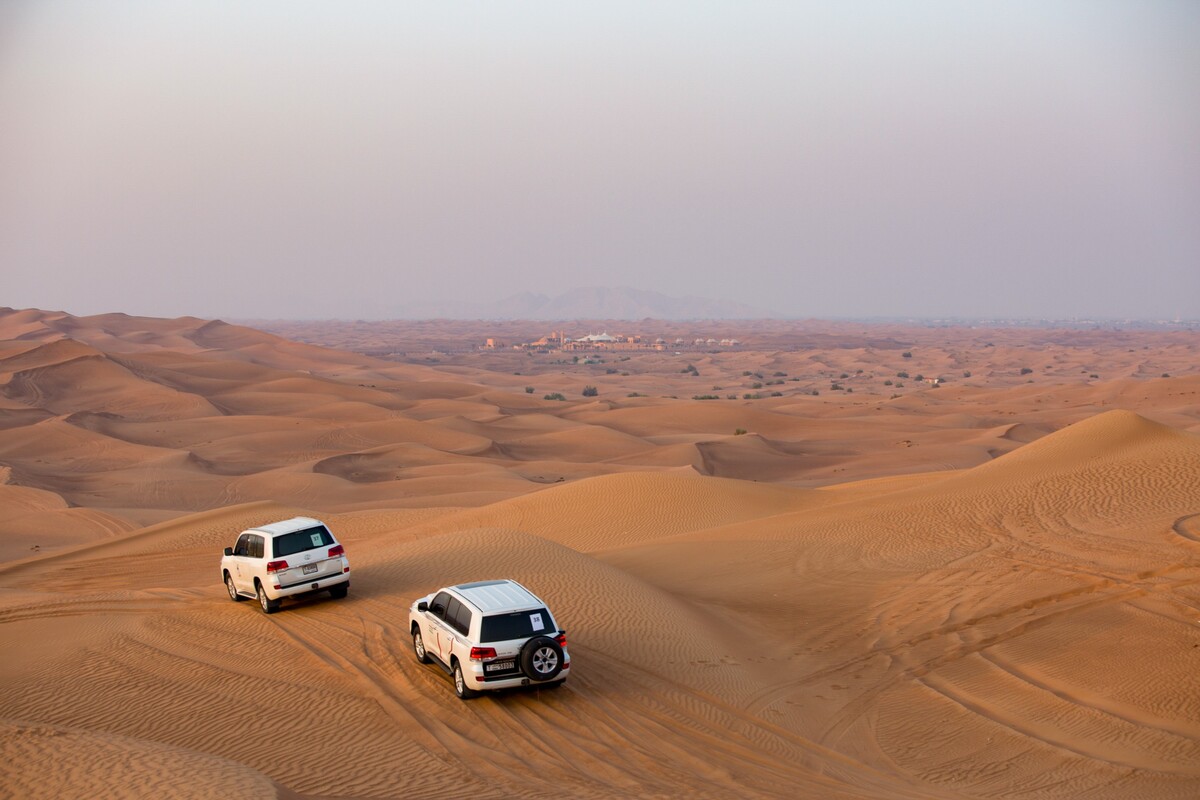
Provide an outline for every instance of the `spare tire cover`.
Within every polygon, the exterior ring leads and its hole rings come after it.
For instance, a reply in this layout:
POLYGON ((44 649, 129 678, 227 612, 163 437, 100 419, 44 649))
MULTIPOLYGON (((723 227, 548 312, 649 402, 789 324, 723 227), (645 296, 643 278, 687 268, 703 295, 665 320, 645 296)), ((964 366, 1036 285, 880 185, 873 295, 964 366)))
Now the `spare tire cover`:
POLYGON ((522 670, 531 680, 541 682, 551 680, 558 676, 562 670, 564 658, 562 648, 555 640, 545 636, 538 636, 529 641, 521 648, 520 661, 522 670))

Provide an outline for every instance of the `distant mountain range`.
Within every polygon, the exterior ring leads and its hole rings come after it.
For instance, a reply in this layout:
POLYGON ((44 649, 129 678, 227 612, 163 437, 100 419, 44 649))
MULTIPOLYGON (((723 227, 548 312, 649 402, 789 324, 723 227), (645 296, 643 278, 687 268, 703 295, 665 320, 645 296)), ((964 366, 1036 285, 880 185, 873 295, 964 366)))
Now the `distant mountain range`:
POLYGON ((588 287, 573 289, 553 297, 538 293, 525 292, 487 303, 450 302, 446 303, 413 303, 397 309, 395 317, 405 319, 514 319, 547 320, 602 319, 609 320, 638 320, 648 318, 670 320, 697 319, 755 319, 772 318, 778 315, 770 311, 735 302, 693 297, 675 298, 657 292, 638 290, 626 287, 588 287))

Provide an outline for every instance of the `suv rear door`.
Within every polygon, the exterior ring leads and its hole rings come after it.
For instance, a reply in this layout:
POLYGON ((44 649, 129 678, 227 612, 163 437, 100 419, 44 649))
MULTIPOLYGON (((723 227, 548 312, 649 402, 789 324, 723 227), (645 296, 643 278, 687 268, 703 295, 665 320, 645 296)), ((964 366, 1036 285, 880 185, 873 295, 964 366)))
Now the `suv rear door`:
POLYGON ((285 562, 287 568, 275 570, 276 581, 282 589, 313 582, 342 573, 342 547, 323 524, 301 530, 274 536, 271 543, 272 551, 269 563, 285 562))
POLYGON ((230 559, 231 575, 236 589, 243 592, 253 592, 254 567, 248 562, 252 558, 253 541, 256 537, 248 532, 243 532, 239 537, 234 547, 230 559))

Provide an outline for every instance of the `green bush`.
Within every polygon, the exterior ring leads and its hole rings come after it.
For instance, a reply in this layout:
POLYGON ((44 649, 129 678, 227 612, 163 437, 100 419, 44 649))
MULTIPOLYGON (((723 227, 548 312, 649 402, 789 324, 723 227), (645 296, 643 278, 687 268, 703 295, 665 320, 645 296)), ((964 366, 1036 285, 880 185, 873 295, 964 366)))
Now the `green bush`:
POLYGON ((543 400, 550 400, 565 401, 566 397, 561 393, 551 393, 544 396, 543 400))
POLYGON ((583 389, 582 394, 585 397, 593 397, 598 395, 598 389, 594 386, 588 385, 583 389))
POLYGON ((532 386, 526 386, 524 391, 528 394, 533 394, 535 390, 536 389, 532 386))

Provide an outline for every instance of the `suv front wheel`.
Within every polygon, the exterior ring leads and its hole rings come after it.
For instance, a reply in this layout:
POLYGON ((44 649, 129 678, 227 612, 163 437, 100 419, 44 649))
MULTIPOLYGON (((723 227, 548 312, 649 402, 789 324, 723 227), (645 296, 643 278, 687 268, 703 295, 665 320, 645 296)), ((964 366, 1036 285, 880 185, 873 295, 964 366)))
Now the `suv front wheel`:
POLYGON ((545 636, 541 636, 530 640, 521 650, 520 659, 522 670, 531 680, 539 682, 549 681, 555 678, 561 673, 564 661, 562 648, 555 640, 545 636))
POLYGON ((412 633, 413 647, 416 658, 419 663, 425 664, 430 663, 430 658, 427 653, 423 642, 423 638, 419 627, 414 626, 412 633))

